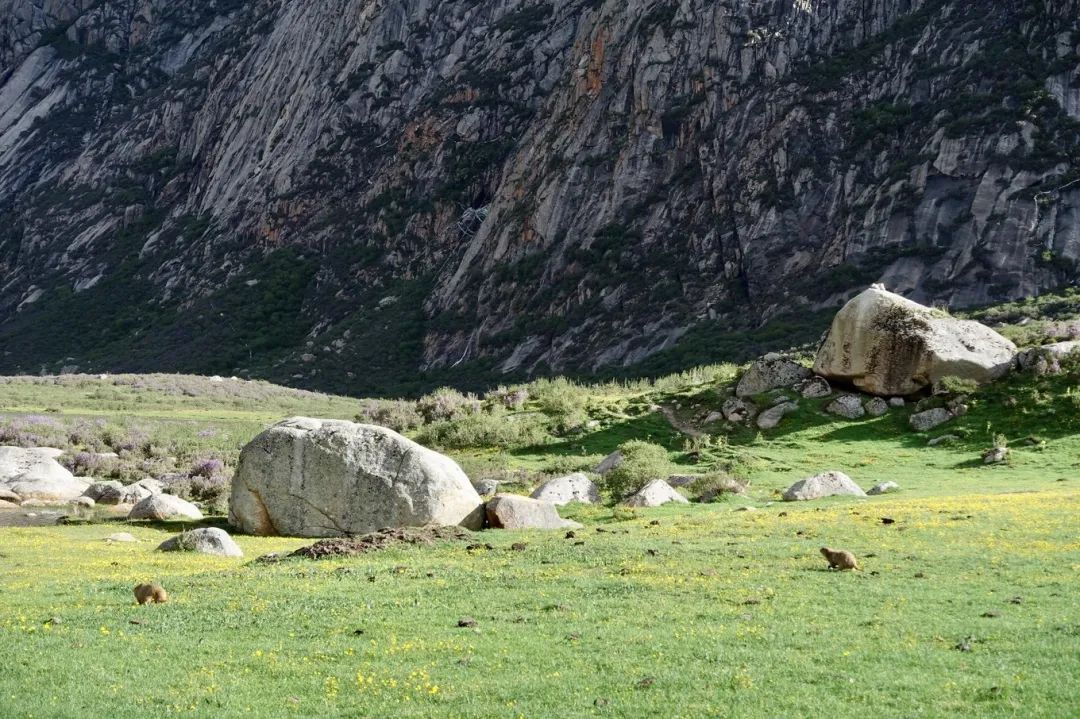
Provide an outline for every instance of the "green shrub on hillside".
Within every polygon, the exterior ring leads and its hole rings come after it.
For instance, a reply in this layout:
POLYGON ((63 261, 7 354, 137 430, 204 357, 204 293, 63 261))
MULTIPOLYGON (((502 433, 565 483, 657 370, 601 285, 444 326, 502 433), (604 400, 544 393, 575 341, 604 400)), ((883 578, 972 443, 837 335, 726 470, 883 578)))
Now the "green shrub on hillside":
POLYGON ((650 481, 668 476, 673 468, 666 451, 663 446, 640 440, 631 440, 619 445, 618 450, 622 455, 623 462, 604 476, 604 487, 617 499, 634 492, 650 481))
POLYGON ((505 449, 516 449, 541 444, 549 438, 545 417, 534 414, 511 415, 502 410, 493 409, 452 420, 441 420, 424 426, 417 437, 417 441, 425 445, 440 449, 494 448, 505 449))

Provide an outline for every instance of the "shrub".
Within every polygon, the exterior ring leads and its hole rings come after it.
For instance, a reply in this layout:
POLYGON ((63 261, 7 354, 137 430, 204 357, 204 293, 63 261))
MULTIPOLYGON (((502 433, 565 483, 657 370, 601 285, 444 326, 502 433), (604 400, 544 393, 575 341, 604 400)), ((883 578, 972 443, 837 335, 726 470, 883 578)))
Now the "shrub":
POLYGON ((367 400, 355 418, 357 422, 377 425, 387 427, 398 432, 405 432, 421 426, 424 422, 424 418, 418 410, 417 403, 405 400, 367 400))
POLYGON ((637 490, 651 480, 666 477, 673 469, 667 452, 662 446, 639 440, 631 440, 620 445, 618 449, 623 458, 623 462, 604 476, 604 486, 617 500, 637 490))
POLYGON ((532 397, 536 402, 540 411, 552 419, 558 432, 562 433, 582 426, 588 419, 586 408, 589 394, 587 390, 562 377, 549 380, 539 380, 532 385, 532 397))
POLYGON ((190 477, 195 477, 210 478, 221 474, 224 469, 224 464, 220 459, 204 457, 202 458, 197 458, 190 469, 188 473, 190 477))
POLYGON ((586 472, 590 471, 598 464, 601 459, 600 455, 578 456, 564 455, 554 457, 543 466, 542 471, 545 473, 556 476, 561 476, 577 472, 586 472))
POLYGON ((511 416, 501 410, 468 415, 455 420, 441 421, 426 425, 418 437, 420 443, 445 449, 488 448, 513 449, 541 444, 549 438, 545 418, 534 414, 511 416))
POLYGON ((723 472, 712 472, 695 479, 687 488, 688 492, 700 502, 710 502, 725 498, 729 495, 736 494, 745 494, 748 484, 737 479, 723 472))
POLYGON ((89 452, 77 452, 76 454, 62 456, 59 461, 62 465, 76 476, 85 477, 101 477, 113 463, 97 454, 89 452))
POLYGON ((416 404, 416 408, 426 423, 451 420, 461 417, 477 414, 481 408, 480 400, 473 395, 465 395, 455 389, 444 387, 420 398, 416 404))
POLYGON ((519 410, 523 409, 530 396, 529 390, 523 387, 515 388, 508 388, 501 386, 486 394, 485 398, 510 410, 519 410))
POLYGON ((978 389, 978 383, 973 380, 960 378, 953 376, 948 376, 940 379, 935 385, 934 389, 936 394, 949 394, 954 395, 975 393, 978 389))

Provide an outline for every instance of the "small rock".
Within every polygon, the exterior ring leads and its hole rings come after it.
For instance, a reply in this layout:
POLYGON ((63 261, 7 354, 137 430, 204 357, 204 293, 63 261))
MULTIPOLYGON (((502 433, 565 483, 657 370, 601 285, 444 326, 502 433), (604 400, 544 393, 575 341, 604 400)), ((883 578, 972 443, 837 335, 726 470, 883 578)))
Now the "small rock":
POLYGON ((523 542, 516 542, 511 545, 511 551, 525 551, 527 547, 527 544, 523 542))
POLYGON ((482 479, 473 483, 474 488, 480 496, 491 496, 497 493, 499 485, 498 481, 490 479, 482 479))
POLYGON ((913 429, 919 432, 927 431, 953 419, 953 414, 944 408, 933 408, 914 414, 910 417, 909 422, 913 429))
POLYGON ((890 517, 883 517, 882 516, 881 521, 883 525, 890 525, 894 524, 896 520, 890 517))
POLYGON ((867 495, 880 495, 897 491, 901 488, 896 482, 890 481, 885 481, 877 484, 867 491, 867 495))
POLYGON ((879 397, 874 397, 867 401, 865 405, 865 409, 868 414, 873 417, 879 417, 888 413, 889 409, 889 404, 883 399, 879 397))
POLYGON ((832 389, 828 381, 824 378, 815 376, 798 383, 794 388, 799 392, 801 396, 808 399, 823 398, 828 396, 832 393, 832 389))
POLYGON ((603 475, 621 465, 623 461, 623 457, 620 451, 615 451, 610 454, 601 461, 594 469, 594 473, 603 475))
POLYGON ((827 412, 849 419, 857 419, 863 417, 866 413, 859 397, 854 395, 842 395, 836 399, 825 408, 827 412))
POLYGON ((758 415, 756 422, 758 428, 763 430, 772 429, 776 427, 784 416, 798 410, 798 405, 793 402, 785 401, 780 404, 774 406, 764 411, 758 415))
POLYGON ((951 443, 959 439, 958 435, 946 434, 929 440, 927 444, 930 446, 937 446, 941 444, 951 443))
POLYGON ((165 541, 159 545, 158 550, 167 552, 176 551, 191 551, 218 556, 231 557, 243 557, 243 552, 227 532, 219 528, 200 528, 182 533, 165 541))
POLYGON ((657 479, 650 482, 634 494, 627 498, 623 504, 630 507, 656 507, 671 502, 686 504, 690 502, 663 480, 657 479))
POLYGON ((845 474, 838 471, 829 471, 818 475, 798 481, 789 487, 783 494, 784 501, 802 501, 837 495, 866 496, 864 491, 845 474))
POLYGON ((478 626, 477 620, 471 617, 461 617, 457 622, 457 627, 462 628, 474 628, 478 626))
POLYGON ((136 542, 138 541, 132 534, 125 532, 112 533, 103 540, 107 542, 136 542))
POLYGON ((748 400, 733 397, 729 397, 722 405, 722 413, 725 419, 731 422, 739 423, 747 421, 756 415, 756 406, 748 400))
POLYGON ((905 407, 906 403, 905 399, 901 397, 892 397, 887 401, 891 407, 898 408, 905 407))
POLYGON ((1002 463, 1007 460, 1009 453, 1009 449, 1005 447, 996 447, 987 451, 982 454, 983 464, 989 464, 1002 463))
POLYGON ((94 507, 96 503, 92 498, 85 496, 79 496, 69 502, 74 506, 88 509, 94 507))

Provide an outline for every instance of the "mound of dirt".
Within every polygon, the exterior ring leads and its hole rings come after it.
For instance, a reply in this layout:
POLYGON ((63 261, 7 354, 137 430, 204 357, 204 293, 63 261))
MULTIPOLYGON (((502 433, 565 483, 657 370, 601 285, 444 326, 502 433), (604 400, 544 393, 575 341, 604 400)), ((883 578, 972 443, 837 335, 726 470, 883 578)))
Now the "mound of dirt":
POLYGON ((346 537, 325 539, 294 551, 289 556, 317 559, 363 554, 383 550, 402 545, 430 545, 439 541, 462 541, 470 538, 473 533, 458 526, 431 526, 433 527, 383 529, 358 537, 346 537))

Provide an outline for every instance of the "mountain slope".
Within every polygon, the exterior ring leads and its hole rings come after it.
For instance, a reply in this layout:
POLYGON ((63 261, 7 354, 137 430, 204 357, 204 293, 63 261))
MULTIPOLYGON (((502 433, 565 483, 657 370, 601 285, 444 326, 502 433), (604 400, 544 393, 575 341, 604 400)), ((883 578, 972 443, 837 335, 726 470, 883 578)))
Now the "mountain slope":
MULTIPOLYGON (((1080 248, 1080 1, 1014 1, 987 8, 949 0, 812 2, 583 0, 574 2, 381 1, 0 0, 0 372, 76 365, 91 370, 156 369, 250 374, 341 391, 404 391, 439 380, 556 370, 589 372, 638 363, 692 342, 704 346, 768 320, 833 308, 851 291, 877 279, 916 300, 964 307, 1029 296, 1076 280, 1080 248)), ((798 320, 795 328, 812 336, 814 320, 798 320)))

